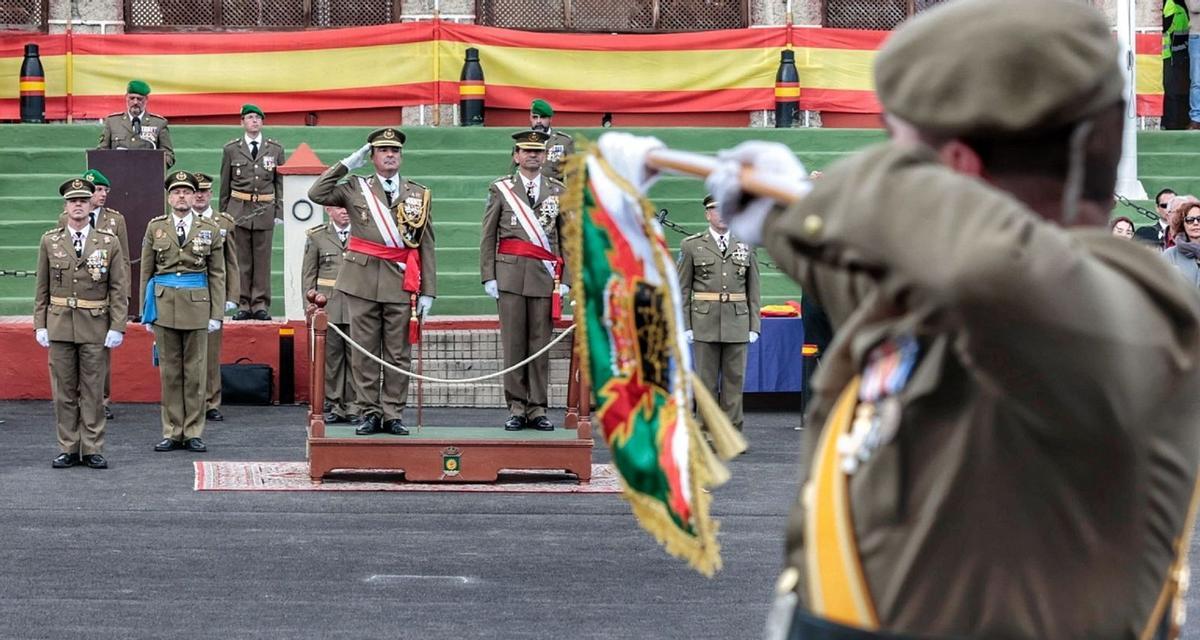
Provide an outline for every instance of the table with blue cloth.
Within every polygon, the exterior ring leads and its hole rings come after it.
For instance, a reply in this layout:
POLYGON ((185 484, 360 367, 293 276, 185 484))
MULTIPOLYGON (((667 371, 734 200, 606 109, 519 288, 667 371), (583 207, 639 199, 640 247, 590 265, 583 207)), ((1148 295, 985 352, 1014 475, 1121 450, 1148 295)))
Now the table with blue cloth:
POLYGON ((761 334, 758 341, 749 345, 744 393, 800 392, 802 387, 803 367, 802 349, 804 341, 803 320, 798 317, 774 317, 761 319, 761 334))

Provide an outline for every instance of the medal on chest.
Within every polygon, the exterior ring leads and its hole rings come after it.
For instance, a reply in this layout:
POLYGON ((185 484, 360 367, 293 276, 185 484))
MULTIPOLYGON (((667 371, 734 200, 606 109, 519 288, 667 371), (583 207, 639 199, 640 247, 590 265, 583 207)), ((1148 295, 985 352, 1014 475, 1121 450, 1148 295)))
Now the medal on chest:
POLYGON ((108 271, 107 267, 109 263, 107 250, 102 250, 98 249, 93 251, 86 260, 86 268, 93 281, 97 282, 101 281, 104 275, 108 271))
POLYGON ((548 232, 555 224, 555 221, 559 213, 559 199, 557 195, 551 195, 546 198, 540 206, 538 212, 538 219, 541 226, 548 232))
POLYGON ((192 253, 199 255, 205 253, 207 248, 212 245, 213 237, 211 230, 203 229, 198 231, 192 242, 192 253))
POLYGON ((276 158, 272 155, 264 155, 262 158, 262 166, 264 170, 271 171, 275 169, 276 163, 276 158))
POLYGON ((560 144, 550 146, 547 152, 547 162, 560 162, 564 157, 564 145, 560 144))
POLYGON ((881 448, 893 440, 898 430, 903 407, 899 396, 907 384, 919 359, 919 345, 913 336, 902 336, 886 340, 870 351, 862 373, 858 402, 850 429, 838 438, 837 449, 843 474, 852 475, 881 448))

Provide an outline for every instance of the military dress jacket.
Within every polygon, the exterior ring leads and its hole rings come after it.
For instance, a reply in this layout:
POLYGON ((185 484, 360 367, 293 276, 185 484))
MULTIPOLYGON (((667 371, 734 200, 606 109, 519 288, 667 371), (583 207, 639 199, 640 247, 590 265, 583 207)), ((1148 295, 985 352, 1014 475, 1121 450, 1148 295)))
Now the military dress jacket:
POLYGON ((38 254, 34 316, 35 329, 47 329, 50 340, 77 343, 103 343, 109 330, 125 332, 130 286, 129 260, 123 255, 118 238, 113 234, 94 229, 89 232, 80 257, 76 256, 72 234, 66 226, 53 229, 42 236, 38 254))
POLYGON ((240 272, 237 253, 234 249, 232 237, 236 232, 236 224, 233 218, 228 213, 212 211, 212 218, 205 218, 218 226, 225 245, 224 257, 225 271, 225 301, 238 303, 240 295, 240 272))
MULTIPOLYGON (((805 433, 805 468, 810 471, 836 399, 860 374, 865 385, 876 357, 898 344, 915 345, 913 366, 883 398, 897 406, 890 435, 838 452, 848 501, 859 566, 882 629, 906 634, 948 637, 1062 638, 1135 638, 1163 616, 1155 603, 1168 596, 1177 539, 1182 536, 1200 461, 1200 394, 1180 391, 1200 387, 1200 293, 1182 285, 1158 255, 1101 230, 1066 230, 1044 221, 1011 196, 942 167, 931 149, 892 143, 871 148, 834 166, 798 205, 769 217, 762 232, 770 256, 828 310, 837 332, 812 383, 814 395, 805 433)), ((790 519, 787 549, 802 604, 814 608, 809 570, 807 520, 816 514, 810 475, 790 519)), ((872 402, 863 393, 849 397, 859 410, 872 402)))
POLYGON ((178 243, 173 214, 156 217, 148 223, 141 251, 140 290, 142 298, 139 311, 144 308, 145 295, 155 295, 158 317, 154 324, 177 330, 192 330, 207 329, 209 319, 222 320, 226 298, 225 241, 218 225, 209 219, 193 213, 192 224, 182 246, 178 243), (157 283, 149 293, 145 286, 152 275, 206 273, 208 285, 205 289, 168 287, 157 283))
POLYGON ((729 234, 726 252, 722 253, 707 228, 704 232, 687 237, 681 242, 678 268, 682 301, 685 306, 684 317, 685 327, 693 331, 693 340, 705 342, 739 343, 748 342, 750 331, 761 332, 760 301, 760 280, 756 254, 753 248, 729 234), (741 300, 729 299, 730 294, 741 300))
POLYGON ((566 157, 575 152, 575 142, 570 135, 556 129, 552 129, 549 138, 546 143, 547 157, 542 169, 542 174, 557 180, 563 180, 563 165, 566 157))
POLYGON ((140 132, 135 134, 131 118, 127 112, 118 112, 109 115, 103 121, 103 128, 97 149, 160 149, 164 151, 165 166, 169 168, 173 166, 175 159, 167 118, 147 112, 142 113, 140 132))
MULTIPOLYGON (((114 235, 119 239, 123 255, 127 261, 130 259, 126 221, 123 215, 115 209, 104 207, 100 212, 94 224, 94 228, 114 235)), ((59 217, 58 222, 59 226, 65 227, 67 223, 67 215, 64 211, 59 217)))
POLYGON ((326 311, 329 323, 342 324, 349 324, 349 318, 343 295, 334 288, 343 260, 345 249, 332 223, 327 223, 308 229, 303 256, 301 290, 303 295, 314 289, 327 297, 326 311))
MULTIPOLYGON (((369 193, 364 195, 357 175, 340 182, 349 172, 345 165, 338 162, 324 172, 310 188, 308 195, 312 201, 322 205, 344 207, 350 214, 351 236, 384 245, 384 239, 372 218, 365 198, 369 195, 386 204, 385 193, 373 174, 367 179, 369 193)), ((410 303, 410 293, 403 289, 405 273, 396 263, 353 251, 346 251, 337 281, 337 290, 371 301, 389 303, 410 303)), ((395 219, 424 218, 423 226, 401 226, 400 231, 408 236, 411 242, 418 245, 421 267, 419 295, 436 297, 436 271, 435 240, 428 187, 399 176, 398 196, 388 211, 395 219)))
POLYGON ((239 227, 255 230, 264 230, 273 228, 275 221, 283 218, 282 206, 283 202, 282 175, 276 170, 284 161, 284 147, 277 141, 263 136, 257 157, 253 158, 243 135, 224 144, 220 173, 219 209, 233 217, 239 227))
MULTIPOLYGON (((520 225, 515 212, 501 193, 501 181, 512 180, 517 197, 527 201, 523 183, 518 175, 497 178, 489 187, 488 198, 483 218, 480 251, 480 263, 481 281, 497 280, 499 290, 529 297, 550 297, 554 292, 554 281, 542 260, 498 253, 497 248, 500 241, 507 239, 531 240, 520 225)), ((537 220, 549 239, 552 253, 562 258, 561 232, 560 199, 566 187, 560 182, 543 174, 539 178, 538 195, 533 207, 537 220)), ((560 283, 569 283, 570 279, 564 262, 560 283)))

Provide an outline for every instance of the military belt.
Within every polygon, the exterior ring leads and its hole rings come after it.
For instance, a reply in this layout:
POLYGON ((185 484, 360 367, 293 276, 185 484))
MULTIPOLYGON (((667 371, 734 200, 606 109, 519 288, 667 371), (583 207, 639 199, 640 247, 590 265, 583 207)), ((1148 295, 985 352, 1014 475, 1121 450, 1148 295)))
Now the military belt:
POLYGON ((272 202, 275 198, 275 193, 263 194, 259 194, 243 192, 235 190, 231 190, 231 197, 238 200, 250 202, 272 202))
POLYGON ((318 286, 334 287, 337 282, 336 278, 332 279, 328 278, 318 278, 316 282, 318 286))
POLYGON ((73 297, 68 297, 50 296, 50 304, 54 306, 85 309, 106 309, 108 305, 108 300, 92 300, 80 299, 73 297))
POLYGON ((714 292, 693 292, 693 299, 697 301, 741 302, 745 302, 747 299, 746 293, 714 292))

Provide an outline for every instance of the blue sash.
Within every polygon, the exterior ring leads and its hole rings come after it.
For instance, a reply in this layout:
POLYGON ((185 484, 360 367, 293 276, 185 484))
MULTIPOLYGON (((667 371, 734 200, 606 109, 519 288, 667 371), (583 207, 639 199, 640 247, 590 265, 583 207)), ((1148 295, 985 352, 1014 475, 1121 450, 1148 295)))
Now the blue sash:
POLYGON ((144 296, 144 303, 142 313, 142 323, 146 325, 152 324, 158 318, 155 290, 155 284, 173 288, 207 288, 208 284, 207 274, 202 272, 190 273, 161 274, 153 276, 147 281, 144 296))

